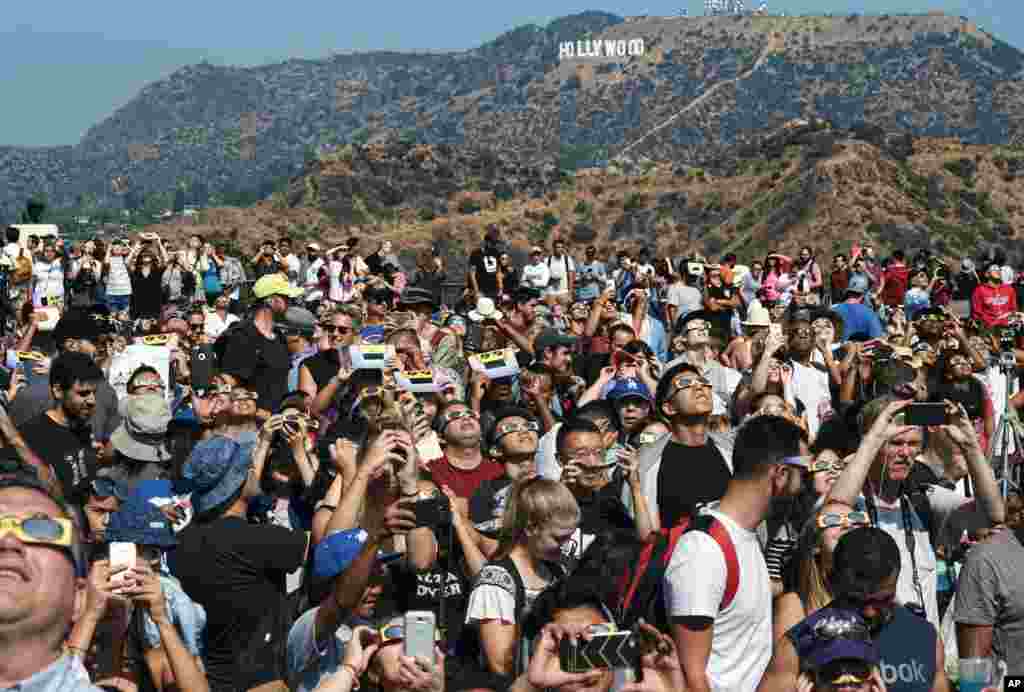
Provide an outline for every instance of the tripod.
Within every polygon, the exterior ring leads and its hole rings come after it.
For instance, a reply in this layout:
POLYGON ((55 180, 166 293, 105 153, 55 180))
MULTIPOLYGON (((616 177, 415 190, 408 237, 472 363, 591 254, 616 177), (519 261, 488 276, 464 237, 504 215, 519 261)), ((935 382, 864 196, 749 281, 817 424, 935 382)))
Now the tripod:
POLYGON ((998 366, 1007 379, 1002 412, 998 426, 993 436, 988 460, 1000 487, 1002 497, 1005 501, 1011 488, 1019 492, 1021 487, 1020 482, 1021 464, 1017 463, 1011 464, 1010 457, 1011 453, 1018 455, 1024 454, 1024 426, 1010 402, 1012 378, 1016 377, 1016 364, 1013 352, 1005 352, 1000 355, 998 366))

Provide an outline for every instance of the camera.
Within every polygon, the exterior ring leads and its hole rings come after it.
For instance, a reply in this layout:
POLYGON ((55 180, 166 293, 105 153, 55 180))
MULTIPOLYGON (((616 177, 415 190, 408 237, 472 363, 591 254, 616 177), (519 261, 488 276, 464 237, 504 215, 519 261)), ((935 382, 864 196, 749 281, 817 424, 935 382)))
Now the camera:
POLYGON ((416 518, 416 527, 431 527, 446 526, 450 524, 452 519, 450 503, 446 497, 438 495, 417 500, 413 507, 416 518))

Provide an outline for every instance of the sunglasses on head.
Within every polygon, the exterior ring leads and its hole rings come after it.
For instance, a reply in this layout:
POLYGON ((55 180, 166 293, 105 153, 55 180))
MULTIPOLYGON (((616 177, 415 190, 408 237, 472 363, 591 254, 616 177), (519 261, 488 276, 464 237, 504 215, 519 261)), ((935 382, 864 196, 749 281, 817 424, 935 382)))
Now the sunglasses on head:
POLYGON ((864 526, 870 526, 871 522, 870 517, 867 512, 857 511, 842 513, 836 512, 824 513, 817 516, 816 523, 819 529, 838 528, 848 528, 864 526))

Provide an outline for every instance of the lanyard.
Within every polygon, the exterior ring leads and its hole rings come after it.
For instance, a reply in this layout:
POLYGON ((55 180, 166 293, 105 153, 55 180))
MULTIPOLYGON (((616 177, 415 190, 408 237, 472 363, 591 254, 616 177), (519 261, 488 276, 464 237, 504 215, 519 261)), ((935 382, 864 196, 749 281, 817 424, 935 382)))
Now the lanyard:
MULTIPOLYGON (((901 494, 899 498, 902 525, 906 546, 910 556, 914 589, 919 600, 920 607, 924 608, 925 602, 916 561, 916 539, 913 529, 911 508, 909 500, 906 494, 901 494)), ((869 493, 865 495, 865 503, 874 525, 878 527, 878 511, 873 494, 869 493)))

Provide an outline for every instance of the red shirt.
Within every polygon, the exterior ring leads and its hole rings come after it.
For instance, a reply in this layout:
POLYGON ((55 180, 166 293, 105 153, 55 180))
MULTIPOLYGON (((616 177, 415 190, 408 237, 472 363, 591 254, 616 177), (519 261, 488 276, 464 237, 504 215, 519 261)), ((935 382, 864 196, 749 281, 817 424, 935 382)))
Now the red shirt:
POLYGON ((905 295, 908 287, 909 277, 909 269, 903 263, 891 263, 883 272, 882 277, 884 281, 884 285, 882 291, 882 302, 891 307, 899 307, 903 305, 905 295))
POLYGON ((980 320, 988 327, 999 325, 1005 325, 1009 316, 1017 310, 1016 291, 1012 285, 1000 284, 994 286, 986 283, 978 286, 972 296, 972 317, 980 320))
POLYGON ((430 467, 431 479, 438 487, 447 486, 454 492, 457 497, 469 500, 478 487, 485 481, 498 479, 505 475, 505 470, 503 466, 485 457, 475 469, 467 470, 457 468, 452 465, 446 456, 431 463, 430 467))

